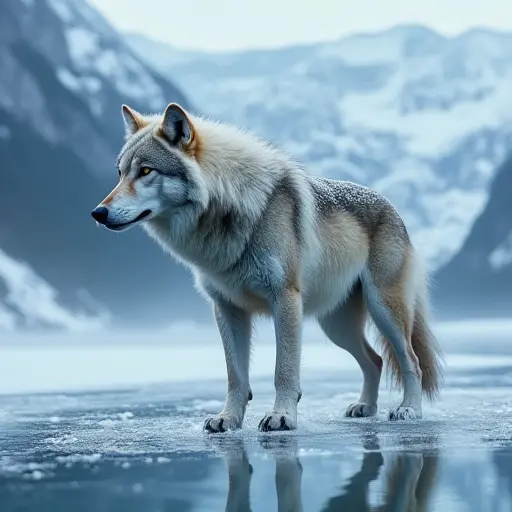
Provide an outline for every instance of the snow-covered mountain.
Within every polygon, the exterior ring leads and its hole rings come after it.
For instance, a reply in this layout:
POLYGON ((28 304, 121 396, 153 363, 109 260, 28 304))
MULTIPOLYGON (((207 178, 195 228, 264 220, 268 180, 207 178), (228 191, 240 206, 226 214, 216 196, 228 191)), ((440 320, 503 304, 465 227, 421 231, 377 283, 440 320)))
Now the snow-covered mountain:
POLYGON ((89 213, 117 182, 116 157, 123 143, 123 125, 120 109, 122 102, 142 111, 162 111, 170 100, 181 102, 191 108, 187 99, 173 83, 142 61, 103 17, 84 0, 2 0, 0 19, 0 161, 2 165, 2 184, 0 188, 0 327, 48 326, 70 328, 98 326, 109 320, 147 322, 159 319, 166 323, 177 317, 198 315, 196 296, 187 273, 169 260, 140 230, 133 230, 120 236, 98 229, 89 213), (178 289, 181 300, 172 302, 178 289))
POLYGON ((509 316, 512 309, 512 203, 510 199, 512 188, 512 155, 500 167, 492 182, 488 201, 483 211, 477 218, 461 249, 448 264, 442 267, 436 275, 436 292, 439 309, 446 307, 453 311, 456 303, 459 316, 509 316))
POLYGON ((226 54, 206 54, 179 51, 139 35, 127 35, 132 48, 161 72, 174 78, 205 114, 241 125, 281 144, 315 173, 355 181, 372 187, 390 197, 404 217, 414 241, 426 257, 432 269, 441 267, 459 250, 476 218, 485 207, 490 182, 495 170, 512 147, 512 34, 473 29, 457 37, 445 37, 423 26, 400 26, 379 33, 355 35, 329 43, 260 51, 249 51, 226 54))
MULTIPOLYGON (((150 111, 158 110, 166 107, 169 97, 189 103, 168 78, 164 78, 141 61, 127 45, 124 40, 98 12, 84 0, 6 0, 2 5, 1 65, 3 70, 0 88, 0 106, 16 114, 18 119, 28 122, 50 143, 63 143, 85 160, 89 160, 92 154, 99 160, 107 161, 118 148, 118 137, 124 133, 120 121, 120 100, 150 111), (48 102, 56 99, 57 85, 54 80, 64 89, 67 97, 74 97, 74 103, 82 115, 50 115, 48 102), (93 137, 85 132, 93 131, 93 137), (44 97, 53 93, 52 98, 44 97), (84 135, 88 136, 84 145, 84 135)), ((100 172, 102 167, 95 165, 96 172, 100 172)))

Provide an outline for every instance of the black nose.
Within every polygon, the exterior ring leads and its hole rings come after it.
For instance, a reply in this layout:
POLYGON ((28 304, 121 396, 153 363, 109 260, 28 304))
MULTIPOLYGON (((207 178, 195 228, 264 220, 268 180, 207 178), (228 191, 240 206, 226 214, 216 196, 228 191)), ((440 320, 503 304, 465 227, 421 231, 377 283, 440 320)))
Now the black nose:
POLYGON ((104 225, 107 220, 108 216, 108 209, 105 207, 101 206, 96 208, 91 212, 92 217, 98 222, 104 225))

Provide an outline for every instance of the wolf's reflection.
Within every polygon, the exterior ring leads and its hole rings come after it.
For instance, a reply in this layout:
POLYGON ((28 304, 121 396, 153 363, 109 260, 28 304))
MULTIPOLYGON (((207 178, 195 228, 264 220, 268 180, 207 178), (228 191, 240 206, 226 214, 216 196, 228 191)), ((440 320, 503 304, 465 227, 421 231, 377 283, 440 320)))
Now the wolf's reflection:
POLYGON ((265 436, 261 438, 261 446, 265 449, 270 451, 274 455, 276 471, 275 474, 275 483, 278 507, 278 512, 302 512, 301 488, 303 467, 298 457, 298 448, 297 439, 293 437, 285 437, 265 436))
POLYGON ((351 477, 340 494, 329 499, 321 512, 355 511, 367 512, 426 512, 430 498, 435 485, 438 467, 438 455, 434 452, 428 454, 416 451, 400 452, 390 456, 389 462, 385 465, 376 436, 371 436, 363 441, 366 451, 363 458, 360 470, 351 477), (368 497, 369 484, 378 478, 381 471, 383 467, 383 490, 381 504, 374 506, 370 505, 368 497))
POLYGON ((251 511, 250 502, 250 485, 253 469, 249 462, 245 448, 242 441, 237 441, 228 445, 219 445, 223 454, 227 466, 228 476, 228 495, 225 510, 228 512, 244 512, 251 511))
MULTIPOLYGON (((365 449, 360 469, 348 479, 338 495, 329 498, 320 512, 366 512, 425 512, 435 483, 438 465, 438 456, 434 453, 428 454, 416 451, 400 452, 390 456, 389 463, 385 464, 376 434, 363 437, 362 442, 365 449), (384 489, 380 505, 371 506, 369 502, 369 484, 379 478, 382 468, 384 489)), ((298 456, 297 437, 269 436, 261 439, 261 446, 273 455, 275 462, 275 489, 277 496, 278 512, 303 512, 301 484, 303 469, 298 456)), ((220 442, 217 446, 223 454, 227 466, 229 486, 225 510, 229 512, 251 512, 250 488, 253 469, 250 463, 242 439, 220 442)))
POLYGON ((329 499, 327 503, 322 509, 323 512, 346 511, 359 511, 363 512, 371 509, 368 504, 368 489, 370 483, 378 478, 380 470, 384 463, 383 457, 379 450, 379 443, 376 435, 362 437, 363 445, 365 451, 359 471, 352 475, 344 486, 341 494, 329 499))
MULTIPOLYGON (((302 512, 301 493, 302 466, 297 455, 298 449, 296 440, 292 438, 267 436, 261 439, 261 446, 273 454, 275 462, 275 485, 278 507, 278 512, 302 512)), ((250 495, 250 487, 253 468, 249 462, 244 444, 241 439, 226 441, 220 439, 216 444, 217 449, 222 453, 227 467, 228 477, 228 493, 225 510, 227 512, 251 512, 250 495)))

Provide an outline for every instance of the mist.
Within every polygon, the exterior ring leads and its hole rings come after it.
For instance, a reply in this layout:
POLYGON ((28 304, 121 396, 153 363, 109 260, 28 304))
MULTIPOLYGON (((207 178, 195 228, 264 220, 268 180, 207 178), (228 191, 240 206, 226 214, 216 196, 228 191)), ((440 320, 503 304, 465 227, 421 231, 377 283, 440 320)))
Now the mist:
MULTIPOLYGON (((2 356, 0 362, 0 394, 85 391, 164 384, 170 385, 211 379, 226 382, 226 374, 223 347, 213 317, 210 323, 196 323, 192 321, 174 322, 164 329, 109 329, 97 328, 80 332, 3 332, 0 341, 2 356)), ((448 358, 446 363, 451 370, 480 364, 482 355, 486 355, 486 364, 501 366, 512 364, 512 318, 438 322, 433 325, 434 332, 448 358)), ((358 376, 360 370, 352 356, 331 343, 313 320, 304 322, 302 367, 305 372, 330 372, 342 379, 346 372, 358 376)), ((251 378, 267 378, 272 383, 275 357, 275 337, 272 321, 265 319, 255 321, 251 365, 251 378)), ((370 324, 368 330, 368 339, 375 347, 375 328, 370 324)))

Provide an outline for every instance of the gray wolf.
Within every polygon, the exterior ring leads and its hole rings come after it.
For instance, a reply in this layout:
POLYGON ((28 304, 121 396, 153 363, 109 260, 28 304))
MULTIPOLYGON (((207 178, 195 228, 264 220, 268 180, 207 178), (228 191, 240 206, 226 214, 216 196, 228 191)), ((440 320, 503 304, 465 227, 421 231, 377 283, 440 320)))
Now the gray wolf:
POLYGON ((240 428, 252 393, 249 381, 252 319, 259 314, 273 317, 276 341, 275 404, 258 425, 261 431, 288 430, 297 428, 297 406, 302 395, 300 377, 302 317, 315 317, 330 341, 352 354, 362 369, 364 380, 359 402, 349 406, 345 414, 350 417, 375 416, 383 361, 365 338, 365 323, 370 318, 378 329, 383 352, 396 383, 403 387, 403 402, 388 413, 391 421, 422 417, 422 393, 432 399, 438 392, 440 373, 440 352, 428 322, 428 290, 426 277, 403 222, 391 203, 379 194, 357 184, 311 176, 280 149, 239 128, 193 115, 171 102, 163 114, 143 115, 123 104, 126 140, 117 160, 119 183, 92 212, 93 219, 112 231, 122 231, 139 224, 162 248, 193 271, 197 288, 212 304, 214 316, 224 348, 228 383, 224 410, 205 421, 205 431, 216 432, 240 428))

